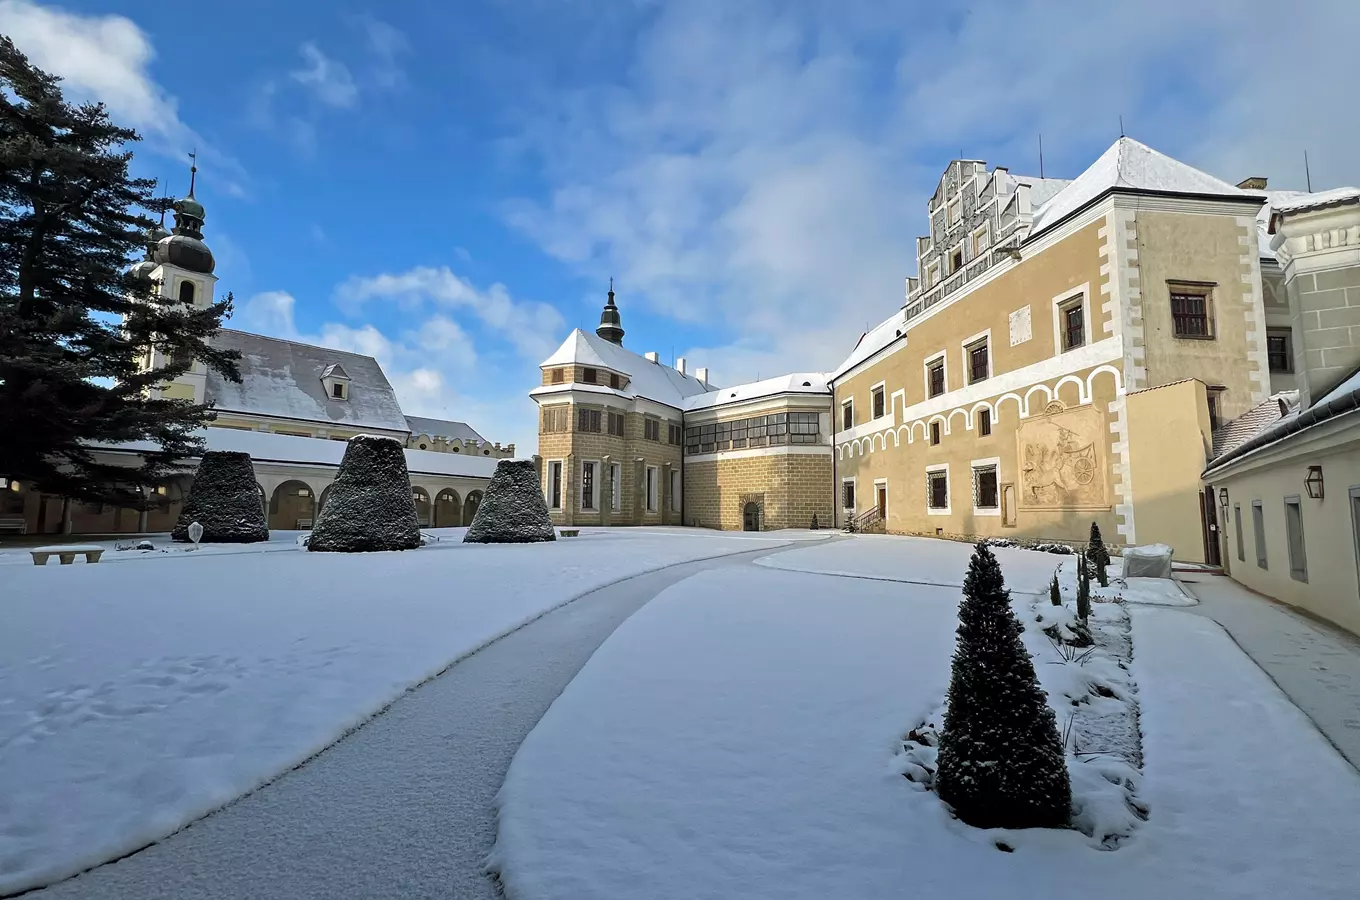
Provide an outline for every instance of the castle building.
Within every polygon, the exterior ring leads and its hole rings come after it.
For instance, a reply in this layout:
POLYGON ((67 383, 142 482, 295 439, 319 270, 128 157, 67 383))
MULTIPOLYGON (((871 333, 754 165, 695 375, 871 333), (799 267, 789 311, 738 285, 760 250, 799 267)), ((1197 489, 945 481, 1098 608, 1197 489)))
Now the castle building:
POLYGON ((1201 478, 1221 427, 1277 396, 1287 405, 1299 365, 1282 268, 1267 238, 1264 180, 1230 184, 1122 137, 1074 180, 1021 176, 978 160, 952 160, 927 205, 928 234, 915 240, 916 271, 901 307, 863 335, 831 373, 795 374, 720 390, 680 359, 673 368, 627 350, 612 290, 596 335, 576 331, 543 366, 542 385, 531 393, 540 406, 540 455, 546 493, 558 522, 603 524, 682 523, 730 529, 849 524, 859 530, 946 536, 1085 540, 1093 521, 1114 545, 1165 542, 1183 559, 1215 561, 1220 540, 1201 478))
MULTIPOLYGON (((240 350, 241 383, 231 382, 196 360, 186 373, 153 389, 153 396, 212 404, 218 417, 202 434, 208 450, 242 450, 252 455, 270 529, 308 529, 324 503, 348 440, 359 434, 382 434, 404 442, 418 518, 424 527, 469 525, 498 459, 514 456, 515 446, 489 442, 465 422, 407 416, 379 363, 374 357, 222 328, 209 341, 214 348, 240 350)), ((14 479, 0 483, 0 529, 34 534, 53 533, 112 534, 168 531, 173 527, 192 480, 195 460, 186 460, 182 475, 169 478, 152 493, 153 508, 141 512, 46 495, 14 479)), ((201 307, 212 305, 216 287, 215 260, 202 235, 206 211, 194 196, 196 166, 187 196, 174 203, 174 229, 154 228, 147 236, 146 256, 131 272, 186 304, 201 307)), ((103 462, 136 466, 149 444, 92 447, 92 453, 103 462)), ((168 362, 159 349, 151 348, 139 363, 146 369, 163 368, 168 362)))

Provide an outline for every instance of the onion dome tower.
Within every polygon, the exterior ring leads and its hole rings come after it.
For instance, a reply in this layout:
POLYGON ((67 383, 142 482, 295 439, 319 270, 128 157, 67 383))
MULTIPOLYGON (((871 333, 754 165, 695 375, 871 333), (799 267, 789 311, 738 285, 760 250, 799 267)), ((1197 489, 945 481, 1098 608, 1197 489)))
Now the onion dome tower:
POLYGON ((622 345, 625 332, 621 324, 620 314, 615 302, 615 293, 613 289, 613 280, 611 276, 606 305, 602 312, 599 325, 596 330, 597 335, 615 344, 622 345))

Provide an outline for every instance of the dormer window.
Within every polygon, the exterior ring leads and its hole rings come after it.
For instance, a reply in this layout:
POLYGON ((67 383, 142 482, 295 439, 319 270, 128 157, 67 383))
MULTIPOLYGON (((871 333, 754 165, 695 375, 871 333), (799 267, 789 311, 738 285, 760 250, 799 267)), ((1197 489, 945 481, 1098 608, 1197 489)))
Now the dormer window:
POLYGON ((596 368, 588 367, 583 368, 582 379, 583 383, 590 384, 596 384, 598 381, 598 373, 596 368))
POLYGON ((327 398, 331 400, 346 401, 350 396, 350 385, 351 379, 340 364, 336 363, 328 366, 323 370, 321 379, 327 398))

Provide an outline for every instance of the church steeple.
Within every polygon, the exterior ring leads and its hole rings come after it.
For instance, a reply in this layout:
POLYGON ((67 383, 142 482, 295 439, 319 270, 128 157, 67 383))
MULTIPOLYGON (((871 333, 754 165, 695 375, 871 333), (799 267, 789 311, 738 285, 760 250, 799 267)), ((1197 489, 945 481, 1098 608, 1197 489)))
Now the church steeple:
POLYGON ((171 234, 159 240, 152 256, 156 263, 173 265, 199 274, 211 274, 215 267, 215 261, 210 250, 203 242, 202 229, 205 217, 204 207, 196 199, 194 193, 196 185, 196 153, 190 153, 191 163, 191 180, 187 196, 173 203, 175 223, 171 234))
POLYGON ((601 315, 600 323, 596 331, 598 336, 616 344, 622 345, 625 332, 621 324, 619 311, 615 303, 615 295, 612 276, 607 297, 607 301, 601 315))

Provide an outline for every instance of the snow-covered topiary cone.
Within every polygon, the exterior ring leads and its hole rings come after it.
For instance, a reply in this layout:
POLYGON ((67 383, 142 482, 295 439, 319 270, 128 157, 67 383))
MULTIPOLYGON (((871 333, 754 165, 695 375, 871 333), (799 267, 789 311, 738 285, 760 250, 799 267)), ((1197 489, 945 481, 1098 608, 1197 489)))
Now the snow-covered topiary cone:
POLYGON ((307 545, 309 551, 360 552, 415 549, 422 541, 402 444, 394 438, 360 434, 349 441, 335 480, 318 515, 307 545))
POLYGON ((556 536, 542 492, 536 468, 532 460, 500 460, 463 541, 485 543, 516 543, 554 541, 556 536))
POLYGON ((201 523, 203 530, 201 540, 210 543, 242 543, 266 541, 269 533, 262 500, 249 453, 234 451, 206 451, 201 459, 189 493, 172 534, 172 540, 183 542, 190 541, 189 526, 195 522, 201 523))

